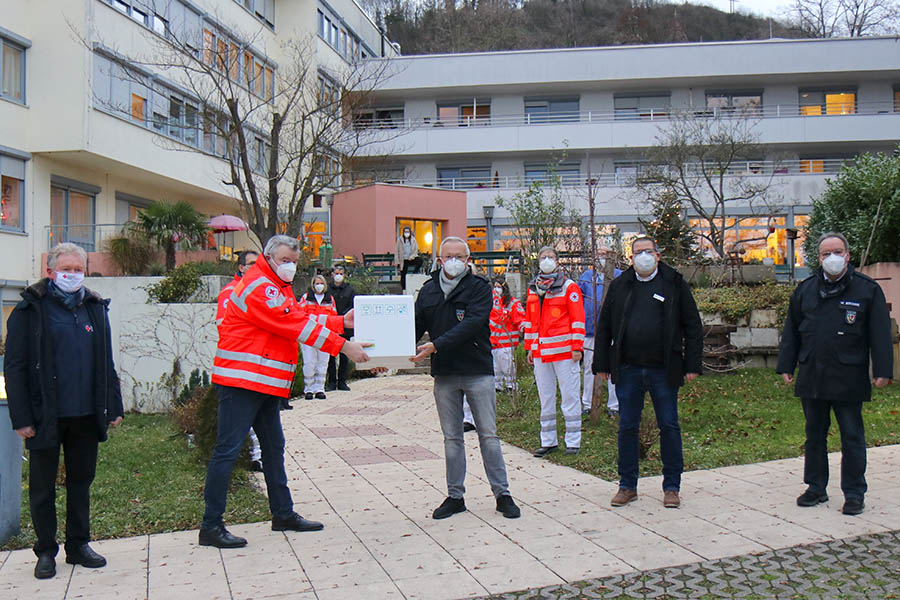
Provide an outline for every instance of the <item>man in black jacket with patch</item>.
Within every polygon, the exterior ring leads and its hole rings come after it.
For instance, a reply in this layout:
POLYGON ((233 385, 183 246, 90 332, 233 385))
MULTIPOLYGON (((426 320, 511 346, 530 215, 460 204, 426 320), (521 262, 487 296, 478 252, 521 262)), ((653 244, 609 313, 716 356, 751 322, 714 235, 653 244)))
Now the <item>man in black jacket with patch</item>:
POLYGON ((491 285, 486 278, 474 274, 468 266, 469 250, 465 240, 450 236, 441 241, 438 260, 440 267, 420 290, 415 305, 416 340, 421 339, 427 330, 430 340, 416 349, 418 353, 412 360, 418 362, 430 356, 436 406, 444 438, 448 498, 434 511, 433 518, 442 519, 466 510, 464 499, 465 488, 466 460, 463 433, 463 396, 468 400, 475 423, 486 473, 496 500, 496 510, 508 518, 518 518, 521 512, 509 493, 506 471, 499 439, 496 433, 496 394, 494 385, 489 323, 492 300, 491 285))
POLYGON ((699 313, 688 284, 678 272, 661 261, 656 242, 648 237, 638 237, 632 244, 633 266, 611 282, 596 327, 593 372, 605 380, 611 378, 619 401, 618 464, 621 486, 611 501, 612 506, 621 506, 637 499, 639 448, 638 434, 645 393, 649 391, 660 432, 660 446, 663 469, 664 507, 677 509, 681 502, 679 494, 683 462, 682 441, 677 409, 678 388, 701 373, 703 329, 699 313))
POLYGON ((55 496, 60 447, 64 449, 66 472, 66 562, 92 568, 105 566, 106 560, 90 548, 90 487, 95 475, 99 442, 106 440, 108 423, 118 426, 124 416, 119 381, 113 363, 107 300, 82 286, 87 258, 84 249, 65 242, 54 247, 48 255, 47 277, 27 288, 8 320, 4 372, 12 426, 30 451, 29 494, 31 515, 37 539, 33 549, 38 558, 34 573, 39 580, 55 576, 55 557, 58 551, 55 496))
POLYGON ((794 392, 801 400, 806 421, 804 481, 809 487, 797 500, 798 506, 809 507, 828 501, 826 490, 828 479, 827 437, 832 410, 840 430, 842 451, 841 488, 845 498, 842 513, 849 515, 859 515, 864 509, 866 454, 862 402, 871 400, 870 359, 872 376, 877 387, 889 385, 893 371, 889 312, 883 292, 875 281, 857 272, 849 263, 849 244, 841 233, 826 233, 817 241, 818 257, 821 268, 798 285, 791 297, 781 342, 777 371, 788 385, 794 381, 793 373, 799 362, 794 392))

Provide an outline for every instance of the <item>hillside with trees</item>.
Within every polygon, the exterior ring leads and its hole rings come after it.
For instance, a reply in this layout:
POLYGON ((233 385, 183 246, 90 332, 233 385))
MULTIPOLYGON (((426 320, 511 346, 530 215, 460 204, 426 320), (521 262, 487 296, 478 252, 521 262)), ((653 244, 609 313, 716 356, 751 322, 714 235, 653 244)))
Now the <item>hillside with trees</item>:
POLYGON ((389 0, 385 2, 376 1, 368 7, 384 25, 389 39, 400 44, 403 55, 545 48, 586 47, 631 44, 765 39, 771 37, 802 37, 802 31, 776 21, 739 13, 728 13, 709 7, 687 3, 670 4, 652 0, 465 0, 458 2, 452 0, 389 0))

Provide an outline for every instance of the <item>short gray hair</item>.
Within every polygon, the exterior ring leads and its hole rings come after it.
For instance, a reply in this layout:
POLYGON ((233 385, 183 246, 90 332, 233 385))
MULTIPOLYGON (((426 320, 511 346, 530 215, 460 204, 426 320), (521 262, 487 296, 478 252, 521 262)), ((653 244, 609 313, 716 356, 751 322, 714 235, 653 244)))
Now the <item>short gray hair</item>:
POLYGON ((443 238, 439 247, 439 254, 442 254, 445 244, 449 242, 462 244, 466 249, 466 256, 470 256, 470 251, 467 242, 463 239, 459 237, 455 236, 450 236, 443 238))
POLYGON ((634 252, 634 245, 638 242, 645 241, 649 241, 653 244, 653 249, 655 252, 659 252, 659 248, 655 239, 649 236, 644 235, 640 235, 633 240, 632 239, 631 246, 632 255, 634 252))
POLYGON ((841 240, 844 246, 845 251, 848 255, 850 252, 848 239, 840 232, 828 232, 821 235, 818 239, 816 244, 816 248, 817 254, 820 247, 823 242, 828 239, 835 238, 841 240))
POLYGON ((296 238, 286 235, 275 235, 268 240, 264 249, 264 255, 271 258, 276 250, 280 247, 285 246, 294 251, 299 251, 300 247, 299 242, 296 238))
POLYGON ((559 256, 558 251, 554 248, 550 246, 543 246, 538 252, 538 257, 545 252, 548 251, 552 252, 556 260, 558 260, 559 256))
POLYGON ((47 267, 54 271, 60 256, 68 254, 77 254, 81 260, 84 267, 87 268, 87 252, 81 247, 72 243, 64 242, 66 243, 60 243, 55 246, 49 251, 47 261, 47 267))

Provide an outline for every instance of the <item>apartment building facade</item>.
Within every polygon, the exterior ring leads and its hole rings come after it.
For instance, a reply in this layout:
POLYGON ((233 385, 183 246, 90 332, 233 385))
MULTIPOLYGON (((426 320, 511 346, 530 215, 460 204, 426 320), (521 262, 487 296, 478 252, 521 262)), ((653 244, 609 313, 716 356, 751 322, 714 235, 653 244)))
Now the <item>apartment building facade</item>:
MULTIPOLYGON (((2 213, 0 217, 0 294, 4 324, 24 287, 42 276, 42 255, 58 241, 72 241, 90 252, 103 250, 103 241, 153 201, 187 201, 205 215, 240 214, 235 190, 222 182, 230 179, 223 154, 229 150, 220 132, 207 124, 206 114, 223 108, 206 106, 165 59, 154 61, 162 42, 175 37, 194 45, 198 56, 228 56, 229 79, 261 104, 277 105, 278 70, 287 66, 286 41, 308 40, 321 83, 327 83, 329 75, 354 62, 395 52, 378 28, 354 0, 7 0, 0 14, 0 174, 2 178, 2 213)), ((248 132, 262 163, 268 142, 261 130, 248 132)), ((250 238, 237 241, 238 247, 256 245, 250 238)))
MULTIPOLYGON (((745 260, 771 258, 777 265, 789 262, 786 229, 803 225, 826 180, 861 152, 894 152, 900 139, 900 41, 896 37, 816 40, 777 40, 525 51, 402 57, 394 60, 392 76, 380 87, 370 110, 357 119, 357 126, 393 129, 398 135, 387 144, 369 149, 378 168, 371 174, 360 168, 360 179, 467 190, 469 242, 473 249, 500 250, 515 244, 509 213, 497 205, 498 196, 508 198, 554 170, 574 211, 586 217, 589 179, 596 196, 597 223, 618 227, 624 234, 639 232, 638 216, 648 216, 648 206, 635 198, 634 185, 646 163, 646 154, 677 113, 696 119, 747 119, 760 146, 761 154, 744 157, 730 166, 727 176, 770 180, 775 209, 764 211, 745 201, 729 206, 729 215, 741 220, 729 236, 727 248, 742 240, 745 260)), ((703 225, 690 210, 687 215, 698 227, 703 225)), ((802 254, 792 260, 802 265, 802 254)))

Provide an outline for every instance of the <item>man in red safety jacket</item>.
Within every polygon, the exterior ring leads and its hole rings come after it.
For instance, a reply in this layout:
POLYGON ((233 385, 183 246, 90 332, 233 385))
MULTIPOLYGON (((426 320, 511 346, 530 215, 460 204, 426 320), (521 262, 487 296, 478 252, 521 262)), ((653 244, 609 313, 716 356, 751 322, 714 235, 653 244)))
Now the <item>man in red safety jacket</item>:
POLYGON ((578 454, 581 441, 580 363, 584 347, 585 315, 581 291, 577 284, 560 271, 557 251, 549 246, 539 250, 539 271, 535 279, 530 283, 526 300, 526 313, 524 341, 529 363, 533 365, 541 406, 540 420, 541 428, 540 436, 541 446, 532 454, 540 459, 557 449, 556 402, 556 390, 558 382, 565 425, 566 454, 578 454))
POLYGON ((234 288, 242 277, 257 260, 259 253, 248 249, 247 251, 241 252, 238 258, 238 270, 233 279, 222 288, 217 298, 216 324, 218 328, 223 321, 229 299, 234 288))
POLYGON ((280 418, 280 399, 289 396, 298 357, 298 344, 308 344, 332 355, 342 352, 355 362, 366 362, 368 358, 361 344, 348 341, 338 335, 344 328, 353 326, 353 312, 343 316, 307 316, 298 307, 291 288, 300 251, 298 240, 289 236, 275 235, 267 242, 263 254, 234 287, 219 329, 219 342, 214 361, 212 381, 218 388, 218 427, 216 445, 208 467, 204 496, 206 507, 199 535, 199 545, 232 548, 245 546, 247 541, 228 532, 223 521, 228 486, 232 470, 248 430, 252 426, 260 442, 263 466, 274 531, 309 531, 323 529, 322 523, 307 520, 294 512, 284 466, 284 438, 280 418))

